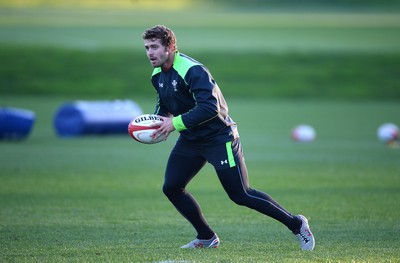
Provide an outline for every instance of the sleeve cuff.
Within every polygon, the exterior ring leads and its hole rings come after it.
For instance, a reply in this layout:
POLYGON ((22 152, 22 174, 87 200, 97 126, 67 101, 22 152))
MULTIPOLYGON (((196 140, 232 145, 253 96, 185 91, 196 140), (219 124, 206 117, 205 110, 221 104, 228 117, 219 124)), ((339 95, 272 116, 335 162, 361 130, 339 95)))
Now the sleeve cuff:
POLYGON ((172 118, 172 123, 175 129, 179 132, 187 129, 182 120, 182 116, 180 115, 177 116, 172 118))

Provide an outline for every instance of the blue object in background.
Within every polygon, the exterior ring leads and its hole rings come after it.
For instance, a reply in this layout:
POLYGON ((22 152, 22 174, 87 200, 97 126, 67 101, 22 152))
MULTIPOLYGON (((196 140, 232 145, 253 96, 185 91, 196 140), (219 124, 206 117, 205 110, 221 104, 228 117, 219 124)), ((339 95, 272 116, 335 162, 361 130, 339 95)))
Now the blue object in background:
POLYGON ((134 102, 130 100, 116 100, 114 101, 78 101, 67 103, 61 106, 56 113, 54 119, 54 127, 58 136, 63 137, 72 137, 84 135, 97 135, 118 134, 127 133, 127 128, 130 121, 136 117, 142 114, 141 108, 134 102))
POLYGON ((0 140, 21 140, 27 138, 31 131, 35 121, 35 113, 32 111, 26 109, 6 107, 0 107, 0 140))

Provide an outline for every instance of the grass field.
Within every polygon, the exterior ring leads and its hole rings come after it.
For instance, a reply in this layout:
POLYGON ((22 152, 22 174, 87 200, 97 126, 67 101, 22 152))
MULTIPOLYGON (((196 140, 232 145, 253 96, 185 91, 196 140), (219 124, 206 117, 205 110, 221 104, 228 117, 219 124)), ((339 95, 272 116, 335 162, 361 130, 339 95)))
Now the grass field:
POLYGON ((143 95, 153 95, 148 80, 151 69, 144 52, 141 36, 144 29, 158 23, 163 23, 173 27, 178 37, 178 44, 180 51, 195 57, 209 68, 227 96, 316 98, 391 100, 400 98, 400 86, 398 70, 400 63, 400 17, 397 13, 349 12, 238 12, 206 11, 177 13, 173 12, 158 13, 130 10, 54 9, 3 9, 0 13, 0 75, 1 81, 0 92, 7 94, 34 94, 95 97, 99 94, 116 97, 143 95))
MULTIPOLYGON (((314 98, 360 100, 400 100, 400 84, 397 67, 400 63, 400 54, 323 54, 317 53, 305 54, 293 53, 275 54, 267 53, 241 54, 233 53, 227 54, 204 52, 190 54, 199 59, 208 66, 226 96, 238 97, 281 98, 314 98)), ((116 98, 148 96, 154 97, 154 90, 149 81, 151 70, 148 60, 142 52, 118 51, 96 51, 86 52, 82 51, 39 48, 21 48, 0 46, 0 60, 4 62, 0 67, 1 82, 0 93, 18 95, 22 94, 37 95, 60 95, 78 98, 84 97, 93 99, 101 96, 105 98, 116 98)))
POLYGON ((145 29, 156 24, 164 24, 173 28, 178 37, 178 45, 182 50, 193 51, 203 50, 208 51, 214 50, 228 52, 244 52, 248 53, 267 52, 359 52, 392 53, 400 51, 400 19, 397 13, 351 12, 298 12, 292 11, 276 13, 272 12, 226 12, 219 10, 192 12, 160 12, 128 10, 54 9, 0 9, 0 44, 10 44, 20 46, 32 45, 37 46, 70 48, 87 50, 106 49, 127 49, 143 50, 141 35, 145 29))
POLYGON ((0 106, 22 107, 36 111, 36 121, 33 131, 27 140, 18 142, 0 141, 0 262, 400 262, 400 148, 387 147, 376 139, 376 129, 384 122, 400 123, 400 84, 398 74, 400 55, 400 17, 395 9, 391 12, 313 11, 272 12, 264 10, 199 10, 184 13, 125 10, 34 8, 0 8, 0 106), (220 236, 222 243, 220 249, 187 251, 178 248, 194 238, 195 232, 162 194, 163 175, 167 157, 177 135, 172 134, 167 142, 154 145, 140 145, 127 136, 92 136, 69 139, 57 138, 52 125, 53 117, 59 106, 71 99, 132 99, 138 102, 145 112, 153 112, 155 96, 150 93, 149 75, 151 70, 145 57, 141 35, 144 29, 158 23, 166 24, 174 28, 181 51, 197 55, 211 70, 227 96, 231 115, 238 123, 252 186, 268 193, 293 213, 301 213, 308 217, 317 242, 315 252, 301 252, 296 239, 286 228, 271 219, 232 203, 223 191, 212 168, 207 165, 188 187, 198 200, 209 222, 220 236), (307 144, 296 143, 290 140, 291 128, 300 123, 312 124, 317 132, 317 140, 307 144))
MULTIPOLYGON (((161 192, 165 162, 176 135, 171 136, 167 142, 154 145, 141 145, 131 140, 127 135, 103 137, 87 137, 72 139, 58 139, 52 127, 52 118, 57 108, 64 102, 64 98, 16 97, 1 96, 0 103, 31 108, 37 113, 37 121, 30 137, 23 142, 1 142, 0 227, 0 262, 396 262, 400 261, 400 203, 400 149, 388 148, 377 140, 375 133, 378 125, 389 120, 399 121, 399 103, 367 102, 354 103, 326 101, 279 101, 230 99, 231 113, 239 125, 252 186, 267 192, 294 213, 303 213, 309 218, 317 243, 315 251, 306 253, 300 251, 296 239, 280 224, 257 213, 235 205, 228 199, 210 166, 205 167, 188 188, 198 199, 210 223, 218 233, 222 241, 221 248, 214 250, 185 251, 177 248, 192 239, 195 234, 191 227, 174 209, 161 192), (290 128, 301 122, 309 123, 317 129, 318 137, 315 142, 308 144, 293 143, 290 138, 290 128), (265 121, 253 123, 255 112, 265 121)), ((153 100, 139 98, 138 102, 147 113, 153 109, 153 100)))

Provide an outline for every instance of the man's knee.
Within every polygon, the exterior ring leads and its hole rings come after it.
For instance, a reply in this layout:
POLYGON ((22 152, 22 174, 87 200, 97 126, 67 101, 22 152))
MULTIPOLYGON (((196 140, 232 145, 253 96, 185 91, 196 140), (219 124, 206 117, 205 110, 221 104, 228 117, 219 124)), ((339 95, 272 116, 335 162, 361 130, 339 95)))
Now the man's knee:
POLYGON ((169 198, 174 197, 174 196, 178 195, 183 192, 183 189, 170 184, 167 184, 165 182, 162 188, 163 193, 169 198))
POLYGON ((246 201, 247 197, 245 193, 242 193, 237 192, 233 193, 230 193, 228 194, 230 199, 236 204, 241 206, 245 206, 246 205, 246 201))
POLYGON ((170 186, 164 183, 163 187, 162 188, 163 193, 167 196, 171 195, 172 191, 173 193, 173 188, 170 186))

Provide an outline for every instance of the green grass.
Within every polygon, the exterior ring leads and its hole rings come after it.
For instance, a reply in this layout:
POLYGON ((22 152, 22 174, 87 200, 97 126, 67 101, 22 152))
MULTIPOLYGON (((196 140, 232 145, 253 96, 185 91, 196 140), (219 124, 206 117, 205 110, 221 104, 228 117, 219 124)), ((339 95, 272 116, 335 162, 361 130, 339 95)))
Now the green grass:
MULTIPOLYGON (((228 199, 210 166, 206 166, 189 186, 189 190, 197 197, 209 222, 218 233, 222 241, 221 248, 214 250, 180 250, 179 246, 191 240, 195 234, 192 228, 175 210, 161 192, 165 163, 176 136, 172 135, 167 142, 154 145, 141 145, 130 139, 127 135, 62 139, 56 136, 52 126, 52 119, 56 110, 66 99, 61 97, 29 97, 1 96, 0 104, 33 109, 38 116, 33 131, 28 140, 17 142, 0 142, 0 248, 0 262, 158 262, 172 260, 194 262, 400 262, 400 239, 398 235, 400 228, 400 149, 386 147, 376 139, 375 131, 381 123, 390 121, 399 124, 400 104, 393 102, 364 102, 264 100, 229 99, 232 117, 238 122, 250 176, 250 181, 253 187, 267 192, 293 213, 303 213, 308 217, 317 241, 316 250, 310 253, 300 251, 296 240, 284 226, 255 212, 235 205, 228 199), (298 123, 309 123, 317 129, 318 137, 314 143, 300 144, 290 141, 290 129, 298 123), (256 113, 262 120, 255 123, 256 113)), ((154 102, 150 99, 137 98, 146 113, 152 111, 154 102)))
POLYGON ((397 67, 400 63, 400 17, 395 13, 376 12, 300 11, 286 11, 275 12, 263 9, 257 12, 241 11, 204 10, 179 12, 154 12, 130 10, 57 9, 53 8, 13 9, 1 8, 0 13, 0 93, 5 94, 34 94, 72 96, 95 96, 102 94, 107 97, 117 97, 154 95, 149 83, 151 68, 145 55, 141 35, 145 28, 161 23, 172 27, 177 35, 179 50, 196 58, 208 67, 227 96, 306 98, 321 98, 398 100, 400 96, 400 86, 397 67))
POLYGON ((251 12, 247 11, 206 10, 200 9, 175 12, 159 12, 136 10, 48 9, 14 9, 0 8, 0 44, 23 46, 35 46, 79 49, 83 50, 114 49, 143 50, 142 34, 145 29, 156 24, 164 24, 173 28, 178 38, 178 45, 182 50, 195 51, 201 50, 214 51, 255 53, 264 52, 331 52, 396 53, 400 52, 400 16, 395 12, 321 11, 284 11, 276 12, 266 9, 251 12))
POLYGON ((400 21, 397 13, 347 10, 318 12, 309 10, 273 12, 269 10, 246 11, 196 10, 192 12, 140 12, 132 10, 52 9, 13 9, 1 8, 0 13, 0 105, 31 109, 36 112, 36 123, 28 140, 16 142, 0 141, 0 262, 333 262, 400 262, 400 148, 388 148, 376 139, 376 128, 385 121, 400 124, 398 64, 400 60, 400 21), (178 247, 192 240, 195 234, 192 228, 172 206, 161 192, 165 164, 177 134, 172 134, 167 142, 154 145, 142 145, 131 140, 127 135, 62 139, 57 137, 52 125, 54 114, 61 104, 72 99, 97 99, 130 98, 137 101, 145 112, 153 112, 154 96, 149 81, 151 68, 145 57, 141 35, 144 29, 158 23, 170 25, 178 36, 179 50, 194 56, 208 66, 227 97, 231 115, 238 123, 252 186, 268 193, 293 213, 302 213, 309 218, 317 243, 315 251, 308 253, 300 251, 296 239, 280 224, 253 211, 234 205, 224 193, 212 168, 207 165, 189 186, 189 190, 197 197, 209 222, 222 239, 221 248, 214 250, 182 250, 178 247), (317 131, 317 141, 307 144, 294 143, 290 138, 291 128, 300 123, 311 124, 317 131))
MULTIPOLYGON (((189 54, 204 63, 211 71, 218 84, 227 96, 274 98, 278 97, 295 98, 328 98, 362 100, 368 99, 393 100, 400 100, 400 82, 397 69, 400 64, 400 54, 364 54, 286 53, 281 54, 271 53, 237 53, 197 52, 189 54)), ((0 92, 7 94, 27 94, 85 96, 96 96, 100 94, 106 97, 123 98, 129 96, 135 97, 144 95, 153 96, 154 90, 150 83, 151 67, 143 51, 105 50, 91 51, 37 48, 0 47, 0 59, 3 63, 0 67, 0 92)))

